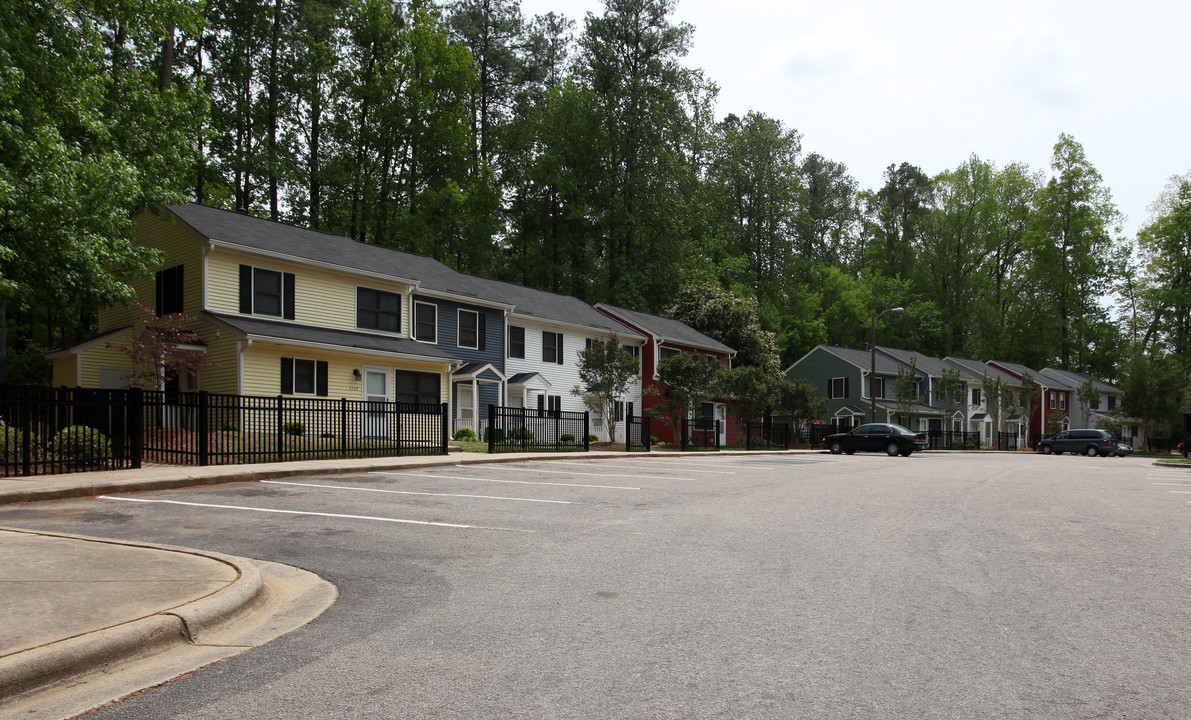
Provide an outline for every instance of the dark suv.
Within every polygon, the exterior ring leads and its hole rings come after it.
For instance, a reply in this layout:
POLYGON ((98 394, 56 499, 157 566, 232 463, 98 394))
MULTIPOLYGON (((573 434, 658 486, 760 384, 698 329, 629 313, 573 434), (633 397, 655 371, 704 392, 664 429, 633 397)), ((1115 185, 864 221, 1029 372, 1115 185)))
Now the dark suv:
POLYGON ((1061 432, 1040 442, 1037 450, 1043 454, 1053 454, 1057 455, 1067 452, 1074 454, 1082 454, 1092 457, 1098 456, 1105 457, 1116 452, 1118 444, 1112 435, 1107 431, 1096 429, 1073 429, 1061 432))

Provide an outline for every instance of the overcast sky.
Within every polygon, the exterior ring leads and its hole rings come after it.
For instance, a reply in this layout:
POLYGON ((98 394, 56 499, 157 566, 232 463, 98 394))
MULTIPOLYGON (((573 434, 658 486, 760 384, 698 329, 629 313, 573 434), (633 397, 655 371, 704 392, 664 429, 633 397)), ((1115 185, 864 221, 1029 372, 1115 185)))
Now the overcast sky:
MULTIPOLYGON (((879 189, 886 166, 909 161, 930 175, 958 166, 973 153, 1000 166, 1019 161, 1048 174, 1051 150, 1062 131, 1074 136, 1104 178, 1126 219, 1125 232, 1131 237, 1148 218, 1147 208, 1172 174, 1191 172, 1191 63, 1186 35, 1191 29, 1191 3, 1142 0, 1090 1, 838 0, 816 3, 756 0, 680 0, 672 21, 690 23, 696 30, 687 66, 701 68, 719 87, 718 116, 759 111, 802 133, 803 149, 845 163, 862 188, 879 189)), ((602 0, 520 0, 526 17, 553 10, 577 21, 576 34, 581 33, 586 12, 603 13, 602 0)))

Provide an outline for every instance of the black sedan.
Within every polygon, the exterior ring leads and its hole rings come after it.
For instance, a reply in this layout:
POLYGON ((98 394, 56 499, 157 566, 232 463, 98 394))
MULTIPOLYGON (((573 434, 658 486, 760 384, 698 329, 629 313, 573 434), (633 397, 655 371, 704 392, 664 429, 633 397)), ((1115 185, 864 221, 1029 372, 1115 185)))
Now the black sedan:
POLYGON ((900 455, 908 457, 916 450, 926 450, 927 443, 924 437, 897 424, 864 424, 847 432, 826 436, 822 441, 822 446, 834 454, 846 453, 851 454, 857 451, 883 451, 892 456, 900 455))

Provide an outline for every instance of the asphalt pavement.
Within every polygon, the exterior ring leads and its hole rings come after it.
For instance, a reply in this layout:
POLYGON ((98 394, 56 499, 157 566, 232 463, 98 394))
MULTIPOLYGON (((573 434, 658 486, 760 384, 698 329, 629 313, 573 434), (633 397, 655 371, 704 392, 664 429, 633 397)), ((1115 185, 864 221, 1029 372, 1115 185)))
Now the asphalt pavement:
MULTIPOLYGON (((286 565, 185 548, 7 528, 0 528, 0 681, 0 718, 69 718, 260 645, 311 622, 336 601, 338 590, 317 575, 286 565)), ((573 458, 625 458, 625 452, 482 455, 456 453, 446 456, 334 460, 205 467, 151 466, 142 469, 0 479, 0 505, 58 500, 290 477, 379 471, 414 467, 573 458)))

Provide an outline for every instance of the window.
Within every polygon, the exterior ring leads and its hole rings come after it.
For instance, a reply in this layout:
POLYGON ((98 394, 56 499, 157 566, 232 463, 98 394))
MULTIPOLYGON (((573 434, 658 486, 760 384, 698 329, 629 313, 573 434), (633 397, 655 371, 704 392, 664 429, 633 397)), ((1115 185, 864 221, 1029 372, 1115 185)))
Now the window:
POLYGON ((183 312, 183 266, 178 265, 156 272, 156 306, 155 310, 158 317, 183 312))
POLYGON ((240 265, 240 313, 266 315, 290 319, 295 319, 295 274, 244 265, 240 265))
POLYGON ((1059 393, 1059 409, 1063 410, 1067 409, 1067 393, 1059 393))
POLYGON ((281 362, 281 394, 290 395, 310 395, 325 396, 329 393, 327 389, 328 379, 328 363, 324 361, 317 361, 310 359, 282 357, 281 362))
POLYGON ((625 402, 617 399, 614 403, 614 420, 617 422, 623 421, 625 414, 625 402))
POLYGON ((401 331, 401 317, 402 299, 399 294, 363 287, 357 287, 357 327, 365 329, 373 329, 396 333, 401 331))
POLYGON ((721 364, 718 358, 715 355, 707 354, 705 356, 709 364, 713 367, 717 367, 721 364))
POLYGON ((509 326, 509 349, 508 356, 511 358, 516 358, 525 359, 525 330, 523 327, 509 326))
POLYGON ((625 352, 631 356, 639 360, 640 356, 640 347, 638 346, 625 344, 621 346, 625 352))
POLYGON ((829 385, 829 399, 848 398, 849 381, 847 377, 831 378, 829 385))
POLYGON ((555 414, 561 412, 561 396, 545 395, 537 395, 537 408, 540 415, 548 410, 551 414, 555 414))
POLYGON ((660 350, 660 358, 663 360, 679 355, 680 351, 674 348, 662 347, 660 350))
POLYGON ((585 338, 585 350, 591 350, 595 341, 591 338, 585 338))
POLYGON ((976 406, 981 405, 981 388, 971 388, 971 405, 976 406))
POLYGON ((481 325, 479 312, 460 309, 458 313, 458 336, 457 345, 462 348, 481 349, 480 337, 481 333, 481 325))
POLYGON ((885 378, 872 378, 871 382, 872 384, 872 394, 873 398, 881 399, 885 398, 885 378))
POLYGON ((1117 400, 1116 396, 1108 395, 1107 398, 1107 410, 1111 411, 1115 409, 1116 405, 1116 400, 1117 400))
POLYGON ((415 302, 414 309, 414 321, 415 327, 414 336, 416 340, 432 343, 437 343, 437 305, 431 303, 415 302))
POLYGON ((563 364, 563 334, 547 331, 543 331, 542 338, 542 361, 549 363, 563 364))
POLYGON ((1056 392, 1050 390, 1048 397, 1048 409, 1056 409, 1056 392))
POLYGON ((440 404, 441 378, 438 374, 407 371, 398 371, 395 374, 396 401, 400 403, 415 404, 440 404))

